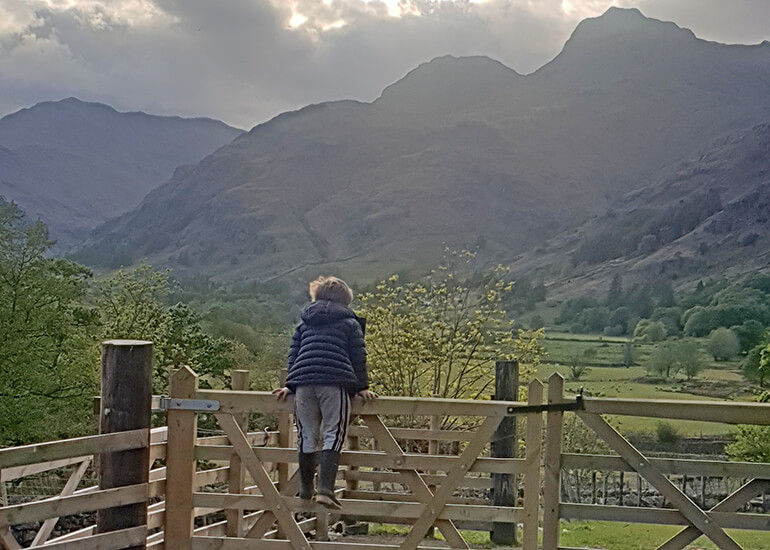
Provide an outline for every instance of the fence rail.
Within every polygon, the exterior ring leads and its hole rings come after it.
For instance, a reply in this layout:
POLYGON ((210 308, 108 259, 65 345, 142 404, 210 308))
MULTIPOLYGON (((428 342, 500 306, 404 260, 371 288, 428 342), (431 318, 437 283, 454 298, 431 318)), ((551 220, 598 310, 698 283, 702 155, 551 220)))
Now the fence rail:
MULTIPOLYGON (((5 487, 52 470, 67 471, 67 480, 59 495, 29 502, 3 502, 0 508, 0 549, 19 550, 22 546, 13 536, 12 527, 24 523, 40 524, 31 547, 110 550, 138 546, 155 549, 383 550, 394 546, 324 540, 329 524, 337 520, 394 523, 412 526, 399 548, 410 550, 421 547, 423 535, 437 527, 450 548, 468 548, 460 529, 491 530, 494 524, 522 525, 522 548, 558 550, 561 520, 630 522, 682 526, 680 533, 659 545, 662 550, 681 548, 704 534, 720 548, 740 549, 728 529, 770 531, 770 513, 750 503, 770 491, 770 464, 693 459, 646 457, 604 418, 627 415, 770 426, 770 404, 754 404, 584 398, 578 411, 536 410, 540 404, 575 405, 574 397, 564 395, 560 376, 550 378, 547 395, 538 380, 528 386, 528 402, 447 400, 383 397, 371 403, 353 402, 353 413, 361 420, 350 427, 347 449, 342 453, 338 493, 343 508, 333 514, 308 506, 295 497, 297 485, 295 436, 291 427, 292 404, 263 392, 196 389, 196 376, 186 368, 175 375, 171 397, 219 401, 215 417, 222 433, 198 437, 196 425, 199 411, 169 410, 168 427, 138 430, 0 450, 0 479, 5 487), (111 489, 84 486, 84 474, 105 453, 147 448, 150 458, 149 482, 111 489), (145 502, 147 524, 102 534, 93 525, 52 538, 57 518, 145 502), (562 452, 564 415, 575 414, 616 453, 601 455, 562 452), (495 429, 505 417, 525 418, 523 457, 491 457, 490 442, 500 436, 495 429), (510 476, 515 498, 513 506, 494 505, 492 476, 510 476), (274 415, 283 431, 246 431, 249 412, 274 415), (732 480, 733 488, 706 507, 705 479, 732 480), (597 503, 596 471, 619 476, 615 501, 610 500, 605 486, 597 503), (592 503, 583 502, 577 472, 593 472, 592 503), (438 429, 447 416, 461 420, 462 429, 438 429), (687 479, 700 478, 698 499, 688 495, 687 479), (659 498, 656 506, 642 500, 642 483, 659 498), (636 500, 627 496, 624 479, 636 482, 636 500)), ((234 378, 234 386, 245 386, 244 380, 234 378)))

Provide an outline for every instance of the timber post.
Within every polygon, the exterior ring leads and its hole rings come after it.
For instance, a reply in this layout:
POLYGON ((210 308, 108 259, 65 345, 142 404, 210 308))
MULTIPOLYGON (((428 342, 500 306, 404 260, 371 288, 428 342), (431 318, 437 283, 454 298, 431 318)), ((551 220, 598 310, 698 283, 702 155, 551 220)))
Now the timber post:
MULTIPOLYGON (((167 473, 166 477, 165 550, 190 550, 192 545, 193 527, 193 504, 194 480, 196 467, 195 450, 197 431, 197 414, 194 410, 168 409, 167 414, 168 436, 166 462, 167 473)), ((170 376, 170 399, 194 399, 198 384, 198 377, 189 367, 183 366, 170 376)))
MULTIPOLYGON (((241 458, 237 453, 233 453, 230 458, 228 477, 228 492, 232 494, 241 494, 245 492, 245 468, 243 467, 241 458)), ((242 537, 244 529, 243 514, 242 510, 236 509, 227 509, 225 513, 227 522, 226 525, 226 536, 239 538, 242 537)), ((233 370, 231 374, 231 389, 236 390, 248 390, 249 386, 249 371, 245 370, 233 370)), ((248 433, 247 427, 248 421, 248 414, 241 413, 234 416, 236 422, 244 433, 248 433)))
MULTIPOLYGON (((152 342, 139 340, 109 340, 102 343, 101 362, 100 435, 131 430, 147 430, 147 445, 141 448, 100 454, 97 480, 101 490, 144 484, 149 495, 150 452, 149 435, 151 425, 152 379, 152 342)), ((147 525, 147 498, 142 502, 98 510, 96 532, 102 533, 147 525)), ((129 546, 129 550, 146 549, 146 543, 129 546)))
MULTIPOLYGON (((526 426, 525 453, 526 451, 524 478, 524 519, 522 539, 522 550, 537 550, 540 500, 540 479, 542 448, 542 413, 536 412, 527 414, 526 426)), ((543 392, 543 384, 536 379, 531 381, 528 387, 528 405, 537 406, 542 404, 543 392)))
MULTIPOLYGON (((563 422, 563 411, 553 410, 546 413, 546 425, 543 498, 543 531, 542 546, 543 550, 557 550, 559 546, 559 530, 561 491, 561 461, 563 422)), ((548 379, 547 404, 563 402, 563 387, 564 379, 556 372, 548 379)))
MULTIPOLYGON (((519 374, 519 365, 517 361, 508 361, 498 360, 495 364, 495 392, 494 399, 504 401, 518 401, 519 374)), ((493 437, 491 444, 491 457, 496 458, 516 458, 517 435, 516 430, 516 418, 511 415, 502 419, 493 437)), ((517 495, 516 474, 500 474, 492 473, 493 493, 493 502, 495 506, 515 507, 517 495)), ((495 522, 490 533, 490 539, 493 544, 502 545, 516 545, 516 523, 501 523, 495 522)))

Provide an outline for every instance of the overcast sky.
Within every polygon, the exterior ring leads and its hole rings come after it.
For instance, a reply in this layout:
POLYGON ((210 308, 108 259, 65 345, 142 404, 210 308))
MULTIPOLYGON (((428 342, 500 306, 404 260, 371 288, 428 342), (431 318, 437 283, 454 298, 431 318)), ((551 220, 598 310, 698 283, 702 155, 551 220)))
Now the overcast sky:
POLYGON ((521 73, 530 73, 557 55, 579 20, 600 15, 611 5, 639 8, 646 16, 669 21, 693 30, 698 37, 721 42, 753 44, 770 39, 770 0, 491 0, 153 0, 0 0, 0 116, 45 100, 56 100, 70 96, 109 104, 120 110, 142 110, 150 113, 213 117, 247 129, 284 111, 325 100, 351 98, 371 102, 389 85, 419 64, 440 55, 489 55, 521 73))

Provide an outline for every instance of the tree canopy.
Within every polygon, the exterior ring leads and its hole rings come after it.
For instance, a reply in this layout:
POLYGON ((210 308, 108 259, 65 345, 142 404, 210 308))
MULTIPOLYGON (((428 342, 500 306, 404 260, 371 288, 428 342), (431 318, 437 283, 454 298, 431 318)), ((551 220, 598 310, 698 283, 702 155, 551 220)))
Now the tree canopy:
POLYGON ((0 361, 0 443, 19 443, 39 440, 47 436, 80 432, 89 417, 90 399, 95 390, 99 366, 94 361, 94 339, 97 329, 97 320, 94 311, 82 305, 91 273, 87 268, 66 260, 46 258, 45 254, 54 243, 48 239, 46 227, 40 221, 29 223, 17 205, 0 199, 0 361))

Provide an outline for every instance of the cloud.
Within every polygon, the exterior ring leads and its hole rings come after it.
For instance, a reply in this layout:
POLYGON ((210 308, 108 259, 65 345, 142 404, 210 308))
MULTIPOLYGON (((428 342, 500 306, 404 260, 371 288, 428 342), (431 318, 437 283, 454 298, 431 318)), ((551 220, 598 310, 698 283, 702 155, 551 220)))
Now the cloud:
MULTIPOLYGON (((600 14, 613 3, 608 0, 468 0, 442 1, 418 0, 45 0, 0 0, 0 72, 4 81, 0 93, 0 114, 41 101, 74 95, 86 99, 106 102, 121 110, 145 110, 152 113, 215 117, 246 129, 283 111, 322 101, 345 98, 372 101, 386 87, 420 63, 440 55, 488 55, 525 74, 534 71, 556 55, 580 19, 600 14)), ((731 12, 715 0, 699 1, 628 0, 625 5, 639 5, 646 14, 688 26, 688 20, 716 30, 719 14, 731 12), (701 7, 707 4, 714 15, 701 7)), ((743 27, 750 30, 760 25, 751 16, 751 9, 764 10, 759 1, 744 0, 749 6, 744 14, 730 1, 735 43, 743 27)))

